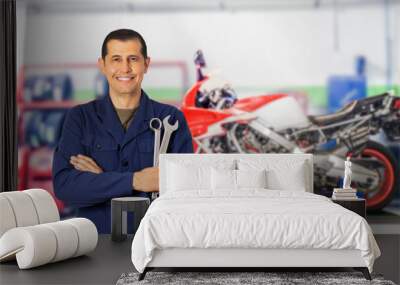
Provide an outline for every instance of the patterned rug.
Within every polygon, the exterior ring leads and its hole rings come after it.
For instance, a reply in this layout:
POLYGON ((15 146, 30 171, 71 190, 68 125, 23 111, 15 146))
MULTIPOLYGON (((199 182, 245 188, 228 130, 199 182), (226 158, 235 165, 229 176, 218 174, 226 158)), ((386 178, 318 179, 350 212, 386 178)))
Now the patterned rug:
POLYGON ((151 271, 146 274, 145 280, 138 281, 139 273, 132 273, 122 274, 116 284, 119 285, 129 285, 138 284, 142 285, 149 284, 154 284, 161 285, 166 284, 177 285, 196 284, 231 285, 235 284, 240 285, 250 284, 285 285, 306 284, 351 285, 356 284, 396 285, 392 281, 384 280, 382 276, 372 274, 373 281, 366 280, 361 272, 157 272, 151 271))

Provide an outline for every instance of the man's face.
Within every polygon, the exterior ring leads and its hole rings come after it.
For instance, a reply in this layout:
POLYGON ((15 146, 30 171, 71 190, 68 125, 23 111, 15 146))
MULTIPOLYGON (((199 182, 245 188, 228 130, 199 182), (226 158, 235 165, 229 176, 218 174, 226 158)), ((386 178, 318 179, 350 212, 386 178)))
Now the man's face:
POLYGON ((100 57, 99 62, 99 66, 102 72, 107 78, 110 88, 110 93, 119 95, 128 94, 135 94, 136 92, 140 92, 142 80, 148 68, 150 60, 149 58, 145 59, 141 53, 141 44, 139 40, 134 39, 132 40, 123 41, 117 40, 112 40, 107 43, 107 54, 104 60, 100 57))

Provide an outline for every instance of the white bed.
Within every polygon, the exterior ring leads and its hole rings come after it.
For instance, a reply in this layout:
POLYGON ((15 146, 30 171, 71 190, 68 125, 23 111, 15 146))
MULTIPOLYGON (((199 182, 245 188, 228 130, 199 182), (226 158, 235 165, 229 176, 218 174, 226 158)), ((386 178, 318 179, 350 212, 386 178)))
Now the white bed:
POLYGON ((313 194, 313 170, 312 155, 304 154, 285 155, 281 154, 246 155, 240 154, 166 154, 160 156, 160 197, 151 204, 137 231, 132 244, 132 261, 136 269, 142 273, 141 280, 149 269, 156 267, 335 267, 353 267, 362 270, 366 278, 370 278, 374 260, 381 254, 366 220, 358 215, 332 202, 328 198, 313 194))

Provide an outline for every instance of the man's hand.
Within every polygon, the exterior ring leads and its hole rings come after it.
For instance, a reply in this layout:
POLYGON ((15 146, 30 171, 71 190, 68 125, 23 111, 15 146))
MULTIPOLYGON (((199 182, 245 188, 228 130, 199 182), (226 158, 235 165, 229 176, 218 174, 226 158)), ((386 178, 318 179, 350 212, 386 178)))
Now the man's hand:
POLYGON ((133 178, 132 184, 134 189, 139 191, 146 192, 155 192, 159 191, 159 171, 158 167, 148 167, 150 168, 145 168, 140 171, 134 173, 133 178))
POLYGON ((76 169, 82 171, 93 172, 91 173, 99 174, 103 172, 103 171, 96 163, 92 158, 79 154, 76 156, 71 156, 70 158, 70 162, 74 167, 76 169))

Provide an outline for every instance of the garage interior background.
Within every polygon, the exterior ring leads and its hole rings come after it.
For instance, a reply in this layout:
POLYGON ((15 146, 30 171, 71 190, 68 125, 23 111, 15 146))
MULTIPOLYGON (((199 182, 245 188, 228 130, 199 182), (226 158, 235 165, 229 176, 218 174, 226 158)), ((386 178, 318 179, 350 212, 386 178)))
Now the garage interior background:
MULTIPOLYGON (((104 38, 110 31, 120 28, 130 28, 139 31, 147 41, 149 53, 152 59, 152 65, 144 81, 144 88, 154 99, 179 105, 185 93, 196 80, 193 58, 196 50, 202 49, 210 70, 229 81, 240 98, 269 92, 290 91, 298 95, 307 114, 327 114, 339 106, 330 106, 329 100, 332 78, 341 77, 361 84, 354 87, 350 84, 341 104, 365 96, 371 96, 390 89, 400 96, 400 0, 219 0, 174 0, 170 1, 152 0, 17 0, 17 39, 18 163, 19 189, 40 187, 52 192, 51 171, 52 153, 58 138, 64 115, 71 106, 91 100, 105 92, 104 81, 97 71, 96 64, 104 38), (360 59, 365 60, 365 73, 359 78, 360 64, 360 59)), ((376 271, 392 281, 399 282, 400 246, 400 193, 396 193, 395 200, 384 210, 393 215, 369 216, 368 219, 382 252, 382 257, 377 261, 376 271)), ((379 135, 373 138, 389 146, 400 160, 400 145, 387 142, 384 137, 379 135)), ((73 211, 57 200, 61 214, 65 216, 74 215, 73 211)))
MULTIPOLYGON (((210 71, 229 81, 240 98, 269 92, 290 91, 300 94, 305 111, 310 114, 324 114, 335 109, 328 104, 329 83, 333 76, 356 77, 357 59, 361 57, 366 61, 365 83, 367 93, 349 92, 347 101, 393 89, 398 95, 400 88, 400 1, 349 0, 241 1, 190 1, 176 0, 167 2, 151 0, 127 1, 87 0, 83 1, 17 0, 17 46, 19 129, 19 189, 38 187, 52 190, 51 169, 52 150, 57 142, 64 113, 72 106, 95 98, 105 92, 103 79, 97 71, 96 63, 104 37, 112 30, 126 27, 139 31, 147 41, 149 54, 152 59, 152 65, 144 81, 144 89, 155 99, 179 105, 184 94, 195 81, 194 52, 199 49, 203 51, 210 71)), ((398 156, 399 145, 395 144, 390 146, 398 156)), ((398 206, 398 198, 391 206, 398 206)), ((382 141, 383 137, 379 136, 375 139, 382 141)))

